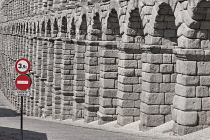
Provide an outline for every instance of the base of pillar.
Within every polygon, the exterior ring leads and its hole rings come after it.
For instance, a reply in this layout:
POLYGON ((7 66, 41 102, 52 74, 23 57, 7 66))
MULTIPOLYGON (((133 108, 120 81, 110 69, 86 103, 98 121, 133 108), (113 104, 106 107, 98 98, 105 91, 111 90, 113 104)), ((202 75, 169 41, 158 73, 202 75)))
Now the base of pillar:
POLYGON ((122 116, 118 114, 117 119, 117 124, 120 124, 118 125, 123 126, 134 122, 135 121, 133 116, 122 116))
POLYGON ((186 126, 180 125, 176 123, 174 123, 173 127, 173 131, 174 133, 182 136, 183 135, 184 135, 198 131, 207 127, 210 127, 208 126, 199 125, 197 126, 186 126))
POLYGON ((150 127, 144 126, 141 122, 139 125, 139 130, 142 131, 148 131, 154 128, 155 127, 150 127))
POLYGON ((84 122, 86 123, 90 123, 94 121, 97 121, 99 119, 96 117, 84 116, 84 122))
POLYGON ((118 120, 117 119, 117 115, 110 115, 102 114, 102 113, 98 111, 97 113, 98 119, 98 124, 101 125, 108 123, 112 121, 118 120))

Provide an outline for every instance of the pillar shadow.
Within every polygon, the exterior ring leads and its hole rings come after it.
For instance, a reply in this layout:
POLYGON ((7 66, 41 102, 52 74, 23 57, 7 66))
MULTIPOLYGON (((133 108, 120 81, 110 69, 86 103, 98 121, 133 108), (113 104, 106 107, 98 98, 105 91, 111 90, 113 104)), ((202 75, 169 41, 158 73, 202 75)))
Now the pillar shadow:
MULTIPOLYGON (((4 127, 0 127, 0 140, 21 140, 20 134, 20 130, 19 129, 11 128, 4 127)), ((23 131, 24 136, 24 140, 48 140, 47 135, 44 133, 35 132, 26 130, 23 131)))

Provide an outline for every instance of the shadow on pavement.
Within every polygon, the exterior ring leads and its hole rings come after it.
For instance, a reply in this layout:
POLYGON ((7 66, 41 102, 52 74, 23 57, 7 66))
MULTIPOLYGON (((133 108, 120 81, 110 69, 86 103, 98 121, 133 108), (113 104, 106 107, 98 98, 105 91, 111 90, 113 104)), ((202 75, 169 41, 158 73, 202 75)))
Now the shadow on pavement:
MULTIPOLYGON (((0 140, 21 140, 20 134, 20 130, 18 129, 4 127, 0 127, 0 140)), ((47 137, 48 136, 44 133, 35 132, 26 130, 24 130, 24 140, 48 140, 47 137)))
POLYGON ((13 110, 5 108, 0 108, 0 117, 13 117, 20 116, 20 114, 13 110))

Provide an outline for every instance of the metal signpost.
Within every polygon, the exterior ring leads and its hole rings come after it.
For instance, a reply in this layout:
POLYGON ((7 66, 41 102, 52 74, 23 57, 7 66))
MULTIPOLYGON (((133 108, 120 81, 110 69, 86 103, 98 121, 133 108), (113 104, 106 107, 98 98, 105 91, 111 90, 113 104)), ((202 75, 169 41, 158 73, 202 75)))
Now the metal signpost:
POLYGON ((16 91, 15 95, 17 96, 21 96, 21 121, 20 125, 21 133, 21 140, 23 140, 23 97, 25 96, 29 96, 29 92, 26 90, 30 87, 31 83, 31 79, 28 75, 24 75, 29 71, 30 67, 30 62, 26 59, 22 58, 18 60, 17 60, 15 64, 15 68, 17 72, 21 74, 22 75, 17 76, 16 80, 15 81, 15 86, 20 90, 16 91))

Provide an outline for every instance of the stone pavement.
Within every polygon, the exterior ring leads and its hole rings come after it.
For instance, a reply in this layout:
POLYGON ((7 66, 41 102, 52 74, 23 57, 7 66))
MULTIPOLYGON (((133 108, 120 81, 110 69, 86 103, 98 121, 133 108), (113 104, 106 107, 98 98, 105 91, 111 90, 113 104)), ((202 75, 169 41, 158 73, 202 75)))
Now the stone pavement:
MULTIPOLYGON (((57 124, 59 123, 45 121, 41 120, 33 119, 25 117, 24 120, 24 140, 160 140, 163 138, 158 138, 151 136, 134 136, 126 134, 120 133, 109 132, 95 129, 85 128, 81 127, 62 124, 57 124)), ((11 104, 6 99, 3 95, 4 94, 0 94, 0 140, 20 140, 19 134, 20 130, 19 131, 20 123, 20 116, 15 111, 11 104)))

